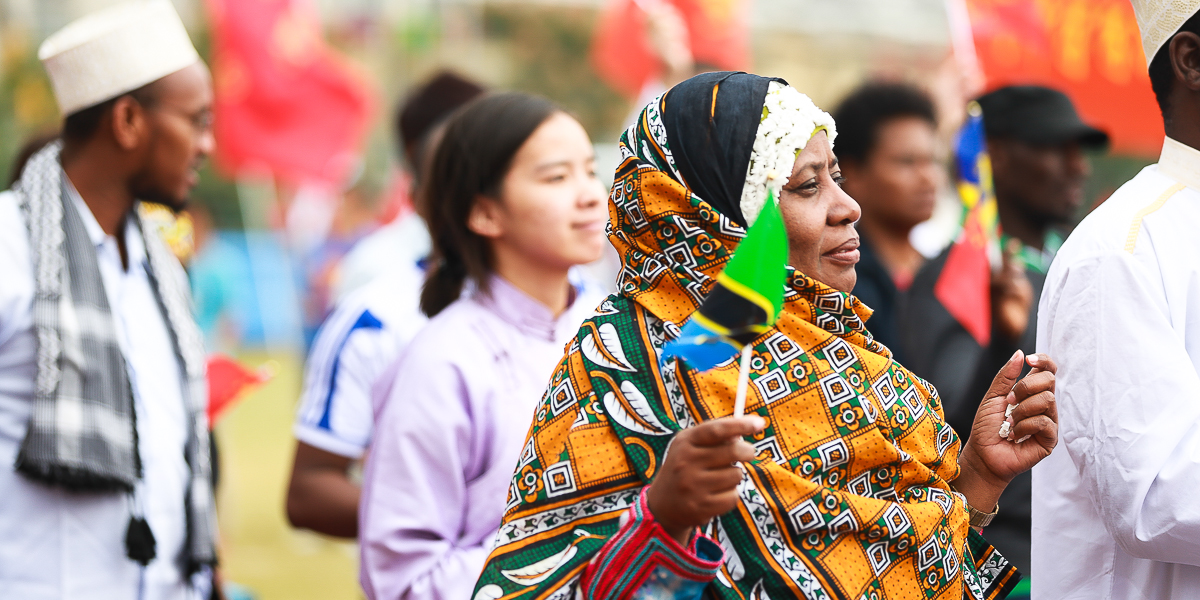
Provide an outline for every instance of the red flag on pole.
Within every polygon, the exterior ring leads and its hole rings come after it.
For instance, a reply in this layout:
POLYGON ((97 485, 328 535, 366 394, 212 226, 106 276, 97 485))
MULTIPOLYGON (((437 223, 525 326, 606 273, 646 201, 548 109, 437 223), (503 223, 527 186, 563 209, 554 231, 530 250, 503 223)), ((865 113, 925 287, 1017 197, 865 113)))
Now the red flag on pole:
POLYGON ((990 278, 991 270, 985 241, 985 233, 978 219, 969 215, 960 237, 951 248, 943 267, 941 275, 935 283, 934 294, 947 310, 975 340, 980 346, 987 347, 991 339, 991 315, 990 278))
POLYGON ((965 0, 976 52, 990 90, 1010 84, 1039 84, 1058 89, 1071 97, 1085 120, 1109 132, 1114 151, 1157 157, 1164 135, 1160 112, 1151 89, 1136 19, 1128 0, 965 0))
POLYGON ((215 90, 215 132, 218 148, 216 157, 217 165, 232 175, 247 169, 265 169, 284 179, 340 183, 345 178, 362 143, 373 104, 371 89, 364 76, 324 44, 317 16, 306 0, 207 0, 213 31, 213 66, 215 90))
POLYGON ((693 59, 697 64, 706 64, 724 70, 745 69, 749 62, 747 7, 745 0, 610 0, 599 21, 593 40, 591 55, 593 66, 604 81, 620 92, 632 98, 637 96, 646 82, 663 74, 664 69, 649 37, 647 15, 659 4, 669 4, 678 10, 686 25, 693 59))
POLYGON ((999 243, 998 216, 989 156, 986 147, 986 138, 982 111, 977 103, 973 102, 969 105, 967 118, 955 142, 955 160, 959 194, 966 212, 962 231, 950 250, 934 289, 935 296, 947 310, 980 345, 986 347, 991 341, 991 274, 993 261, 998 265, 999 243))

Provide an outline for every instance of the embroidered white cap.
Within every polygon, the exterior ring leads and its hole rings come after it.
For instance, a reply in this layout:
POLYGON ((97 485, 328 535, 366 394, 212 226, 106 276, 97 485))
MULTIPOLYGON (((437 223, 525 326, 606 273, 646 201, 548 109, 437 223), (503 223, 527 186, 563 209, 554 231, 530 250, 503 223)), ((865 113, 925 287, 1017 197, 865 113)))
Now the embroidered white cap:
POLYGON ((1157 52, 1180 28, 1185 22, 1200 10, 1200 0, 1131 0, 1140 31, 1147 65, 1151 63, 1157 52))
POLYGON ((68 115, 129 92, 200 61, 180 18, 169 0, 136 0, 87 15, 69 24, 45 40, 39 49, 38 56, 48 74, 62 115, 68 115))

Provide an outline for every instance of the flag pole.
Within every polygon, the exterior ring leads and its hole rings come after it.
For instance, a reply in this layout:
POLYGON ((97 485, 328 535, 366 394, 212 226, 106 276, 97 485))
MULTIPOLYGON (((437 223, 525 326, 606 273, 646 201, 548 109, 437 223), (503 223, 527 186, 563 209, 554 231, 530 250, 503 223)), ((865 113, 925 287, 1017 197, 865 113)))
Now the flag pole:
MULTIPOLYGON (((952 51, 964 74, 974 83, 983 77, 983 70, 980 63, 974 37, 974 33, 966 0, 945 0, 945 10, 950 31, 951 45, 952 51)), ((963 90, 969 96, 974 95, 974 90, 963 90)))
POLYGON ((749 366, 751 353, 751 345, 747 344, 742 347, 741 354, 738 383, 733 416, 738 417, 744 416, 745 408, 745 403, 748 387, 749 366))
MULTIPOLYGON (((745 408, 745 403, 748 387, 749 366, 751 353, 751 343, 746 343, 741 350, 740 364, 738 382, 733 417, 740 417, 744 416, 745 408)), ((771 192, 772 184, 779 176, 778 172, 773 169, 767 173, 768 196, 766 202, 775 202, 773 193, 771 192)))

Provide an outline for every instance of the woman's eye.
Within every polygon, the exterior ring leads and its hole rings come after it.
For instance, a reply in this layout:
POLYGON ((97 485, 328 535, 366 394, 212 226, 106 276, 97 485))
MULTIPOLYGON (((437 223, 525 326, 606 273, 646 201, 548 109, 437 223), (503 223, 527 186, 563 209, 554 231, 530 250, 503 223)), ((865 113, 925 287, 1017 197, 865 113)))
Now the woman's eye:
POLYGON ((845 177, 839 174, 833 178, 835 183, 841 188, 843 188, 846 181, 845 177))

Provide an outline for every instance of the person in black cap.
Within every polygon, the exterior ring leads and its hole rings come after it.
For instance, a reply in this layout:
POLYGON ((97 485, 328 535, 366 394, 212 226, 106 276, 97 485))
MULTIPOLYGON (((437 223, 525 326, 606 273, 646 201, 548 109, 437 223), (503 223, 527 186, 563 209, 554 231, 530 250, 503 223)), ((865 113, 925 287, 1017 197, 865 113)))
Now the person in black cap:
POLYGON ((1023 244, 1022 254, 1027 266, 1044 275, 1051 259, 1062 240, 1059 229, 1077 217, 1083 200, 1083 183, 1091 171, 1084 150, 1105 147, 1108 142, 1108 134, 1082 122, 1068 97, 1059 91, 1039 86, 1011 86, 996 90, 977 99, 983 111, 989 153, 992 161, 999 216, 1006 237, 1015 238, 1023 244))
MULTIPOLYGON (((900 310, 900 343, 912 371, 929 380, 940 393, 947 422, 966 440, 979 402, 994 374, 1019 349, 1030 355, 1035 351, 1037 307, 1047 270, 1064 237, 1063 230, 1076 218, 1083 201, 1083 185, 1091 170, 1084 151, 1105 147, 1109 139, 1106 133, 1082 122, 1070 100, 1061 92, 1040 86, 1009 86, 979 97, 992 165, 1005 265, 992 278, 992 334, 989 346, 981 347, 936 298, 933 291, 945 264, 949 248, 920 269, 900 310)), ((1030 474, 1019 475, 1001 496, 999 513, 987 530, 988 539, 1022 571, 1028 573, 1030 552, 1030 474)))

